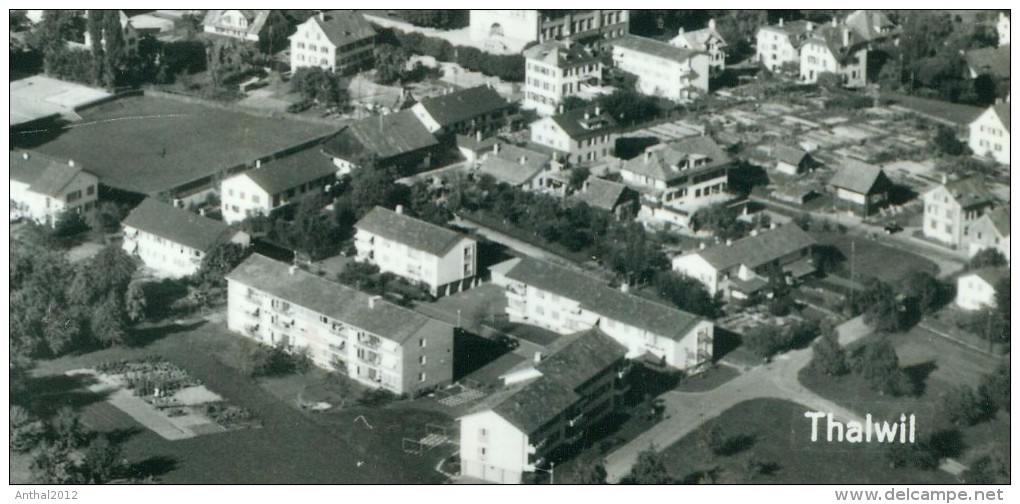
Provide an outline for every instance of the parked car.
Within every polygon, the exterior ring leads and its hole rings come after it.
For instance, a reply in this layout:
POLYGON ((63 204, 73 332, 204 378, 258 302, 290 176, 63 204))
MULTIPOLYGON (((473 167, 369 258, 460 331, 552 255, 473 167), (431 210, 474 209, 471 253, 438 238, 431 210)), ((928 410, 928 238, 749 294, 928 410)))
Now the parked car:
POLYGON ((888 224, 883 228, 887 234, 892 234, 897 233, 903 231, 903 227, 894 221, 893 223, 888 224))
POLYGON ((509 350, 514 350, 520 346, 520 342, 516 339, 512 337, 505 335, 499 335, 495 340, 497 344, 509 350))

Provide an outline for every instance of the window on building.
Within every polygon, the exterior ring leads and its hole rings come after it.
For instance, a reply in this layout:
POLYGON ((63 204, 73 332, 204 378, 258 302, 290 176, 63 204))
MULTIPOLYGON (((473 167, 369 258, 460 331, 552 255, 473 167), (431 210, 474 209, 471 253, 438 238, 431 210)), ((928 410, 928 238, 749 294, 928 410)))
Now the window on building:
POLYGON ((427 342, 425 338, 421 338, 419 341, 419 345, 421 348, 425 348, 427 346, 427 342))
POLYGON ((425 363, 426 365, 426 357, 425 355, 421 355, 418 360, 420 364, 424 365, 425 363))
POLYGON ((420 382, 424 382, 426 381, 426 377, 425 373, 419 373, 418 376, 420 382))

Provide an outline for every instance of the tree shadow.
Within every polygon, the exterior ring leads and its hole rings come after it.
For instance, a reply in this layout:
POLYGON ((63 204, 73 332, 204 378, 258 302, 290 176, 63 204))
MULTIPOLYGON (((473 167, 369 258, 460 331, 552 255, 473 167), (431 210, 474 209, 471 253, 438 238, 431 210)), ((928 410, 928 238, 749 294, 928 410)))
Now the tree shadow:
POLYGON ((756 435, 739 434, 741 435, 732 436, 726 439, 716 454, 724 456, 732 456, 743 452, 753 447, 756 441, 756 435))
POLYGON ((938 367, 935 361, 931 360, 926 362, 904 367, 903 372, 906 376, 911 386, 911 393, 915 396, 922 396, 926 390, 926 382, 931 373, 935 371, 938 367))
POLYGON ((48 418, 56 414, 61 408, 68 407, 74 410, 79 410, 91 404, 104 401, 109 395, 110 391, 96 392, 88 390, 87 386, 95 383, 95 378, 90 375, 51 375, 33 378, 27 381, 24 391, 16 398, 12 396, 12 402, 21 402, 27 405, 32 412, 41 418, 48 418))
POLYGON ((767 476, 772 476, 776 474, 781 469, 781 465, 775 462, 770 461, 762 464, 761 469, 761 474, 767 476))
POLYGON ((158 477, 166 474, 177 468, 179 461, 175 458, 161 455, 159 456, 153 456, 138 462, 132 463, 125 469, 126 477, 141 479, 152 478, 158 477))
POLYGON ((109 431, 103 433, 112 445, 120 445, 126 442, 131 438, 138 434, 142 433, 145 429, 135 426, 130 426, 132 427, 119 428, 109 431))
POLYGON ((204 319, 199 321, 182 324, 172 323, 153 327, 139 328, 132 331, 132 337, 126 342, 126 346, 133 348, 143 348, 164 338, 173 334, 192 331, 207 323, 204 319))
POLYGON ((714 327, 713 356, 713 361, 718 362, 726 355, 737 348, 743 343, 741 335, 737 333, 718 326, 714 327))
POLYGON ((721 472, 721 468, 718 466, 706 469, 700 469, 692 472, 677 481, 678 484, 693 485, 700 484, 706 482, 716 482, 721 472))

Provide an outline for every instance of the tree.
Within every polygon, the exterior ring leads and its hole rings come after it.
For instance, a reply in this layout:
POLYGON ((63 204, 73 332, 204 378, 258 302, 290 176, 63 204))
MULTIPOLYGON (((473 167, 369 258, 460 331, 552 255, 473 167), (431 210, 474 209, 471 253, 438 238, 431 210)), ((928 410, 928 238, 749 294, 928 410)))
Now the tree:
POLYGON ((205 288, 226 286, 225 276, 244 261, 251 254, 252 249, 236 243, 222 243, 217 245, 203 257, 201 264, 193 279, 196 284, 205 288))
POLYGON ((129 284, 128 288, 125 294, 125 301, 124 306, 128 320, 134 323, 138 323, 145 320, 147 308, 147 299, 143 283, 136 281, 129 284))
POLYGON ((932 140, 932 143, 938 153, 949 156, 958 156, 963 154, 967 145, 959 140, 953 130, 945 126, 940 125, 935 135, 932 140))
POLYGON ((830 376, 841 376, 847 374, 849 370, 846 353, 839 343, 838 338, 838 332, 834 331, 823 332, 822 336, 819 340, 813 347, 813 358, 811 362, 811 367, 821 373, 830 376))
POLYGON ((998 445, 988 445, 981 448, 968 464, 968 469, 961 474, 961 481, 966 484, 979 485, 1001 485, 1010 483, 1010 460, 1008 452, 998 445))
POLYGON ((119 447, 111 443, 105 435, 99 435, 89 443, 83 452, 82 470, 86 482, 90 484, 101 484, 108 483, 120 469, 121 453, 119 447))
POLYGON ((678 308, 704 317, 713 318, 718 316, 721 309, 719 299, 713 298, 708 292, 706 287, 698 280, 675 272, 671 270, 656 273, 653 282, 659 294, 678 308))
POLYGON ((603 464, 599 463, 588 464, 578 468, 576 478, 577 484, 588 485, 598 485, 607 483, 607 473, 603 464))
POLYGON ((912 270, 903 281, 902 293, 908 316, 918 319, 922 316, 933 313, 952 301, 954 297, 954 289, 951 284, 940 281, 929 273, 917 270, 912 270))
POLYGON ((966 427, 974 425, 994 414, 994 405, 982 400, 981 395, 975 392, 973 388, 965 385, 961 385, 954 388, 943 397, 941 411, 948 423, 956 427, 966 427))
POLYGON ((347 101, 347 93, 341 84, 339 76, 327 70, 317 67, 303 67, 295 71, 290 82, 291 90, 300 94, 303 100, 311 101, 324 106, 331 106, 344 105, 347 101))
POLYGON ((1008 263, 1005 257, 999 250, 992 248, 986 248, 981 250, 970 259, 967 264, 967 270, 976 270, 984 268, 1008 266, 1008 263))
POLYGON ((869 387, 883 395, 899 395, 909 389, 906 377, 899 365, 898 357, 893 346, 887 338, 877 338, 859 346, 851 353, 849 361, 852 369, 866 379, 869 387))
POLYGON ((103 75, 106 87, 113 89, 119 84, 127 60, 126 45, 120 20, 120 10, 104 10, 105 15, 103 21, 103 38, 92 43, 97 44, 104 44, 103 75))
POLYGON ((85 222, 88 227, 94 230, 109 233, 118 231, 120 227, 120 223, 127 214, 122 207, 113 202, 105 201, 99 204, 85 213, 85 222))
POLYGON ((585 166, 580 167, 571 168, 568 183, 568 188, 572 191, 577 191, 581 189, 591 174, 589 168, 585 166))
POLYGON ((87 14, 87 30, 92 43, 91 49, 92 53, 92 71, 91 84, 96 85, 101 85, 104 81, 104 63, 105 59, 103 46, 104 10, 90 9, 87 14))
POLYGON ((867 283, 865 292, 857 298, 859 304, 853 311, 863 312, 865 322, 877 331, 894 332, 903 329, 903 306, 891 286, 883 282, 873 279, 867 283))
POLYGON ((102 346, 107 347, 124 343, 126 334, 126 324, 127 316, 124 311, 123 298, 117 296, 116 292, 108 292, 104 299, 94 306, 90 319, 90 331, 93 338, 102 346))
POLYGON ((783 343, 784 338, 781 329, 774 325, 768 324, 756 326, 745 335, 744 342, 748 349, 758 356, 764 359, 769 359, 785 347, 783 343))
POLYGON ((666 467, 664 457, 659 453, 650 448, 639 453, 636 462, 632 467, 631 472, 628 478, 628 483, 639 484, 671 484, 675 483, 675 479, 670 475, 666 467))
POLYGON ((982 376, 978 391, 983 401, 996 407, 1009 412, 1010 410, 1011 393, 1010 388, 1010 364, 1009 360, 1004 360, 992 372, 982 376))
POLYGON ((10 448, 16 452, 22 453, 27 452, 36 446, 44 436, 46 431, 45 424, 23 407, 18 405, 11 405, 9 409, 10 430, 9 431, 10 436, 9 441, 10 448))
POLYGON ((386 44, 377 46, 375 54, 375 79, 377 83, 384 84, 390 84, 403 79, 408 58, 407 54, 403 48, 386 44))
POLYGON ((746 236, 750 230, 745 222, 738 220, 735 212, 721 203, 717 203, 699 209, 691 216, 691 226, 696 230, 708 230, 721 240, 734 240, 746 236))

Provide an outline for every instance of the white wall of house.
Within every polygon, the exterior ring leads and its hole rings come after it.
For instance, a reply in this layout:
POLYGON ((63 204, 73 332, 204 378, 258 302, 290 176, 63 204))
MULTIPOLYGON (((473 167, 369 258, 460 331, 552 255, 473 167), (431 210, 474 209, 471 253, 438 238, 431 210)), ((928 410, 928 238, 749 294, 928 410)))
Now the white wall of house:
POLYGON ((956 200, 944 186, 940 186, 922 195, 924 203, 924 218, 922 230, 925 236, 942 242, 953 247, 959 248, 963 246, 964 239, 969 232, 969 226, 984 214, 984 210, 974 210, 964 211, 956 200))
POLYGON ((784 63, 800 63, 800 54, 798 48, 794 46, 787 34, 770 27, 761 27, 756 34, 756 50, 757 60, 772 72, 778 71, 784 63))
POLYGON ((836 191, 837 198, 841 200, 860 205, 864 205, 867 201, 866 195, 840 187, 836 191))
POLYGON ((814 83, 822 73, 833 73, 842 76, 846 87, 863 87, 866 83, 866 72, 867 50, 863 49, 857 51, 847 64, 841 64, 825 44, 819 41, 810 40, 801 47, 800 54, 800 76, 802 81, 806 83, 814 83))
POLYGON ((1010 236, 1001 234, 989 217, 985 215, 975 221, 969 228, 966 240, 966 244, 968 256, 972 257, 981 251, 989 248, 997 250, 1006 258, 1007 262, 1010 260, 1010 236))
POLYGON ((969 132, 968 145, 975 155, 990 158, 1001 164, 1010 165, 1010 134, 993 108, 989 108, 969 125, 969 132))
POLYGON ((526 78, 525 82, 523 108, 536 110, 539 115, 544 116, 555 115, 558 106, 566 97, 578 95, 581 91, 583 82, 600 81, 602 73, 602 64, 596 61, 583 65, 573 65, 562 67, 535 59, 526 59, 526 78))
POLYGON ((19 212, 21 216, 28 218, 42 225, 54 225, 61 213, 66 210, 80 212, 94 207, 98 198, 98 178, 91 174, 86 172, 80 172, 57 194, 52 196, 37 193, 31 190, 29 185, 10 179, 10 200, 13 204, 13 211, 19 212))
POLYGON ((249 24, 247 19, 240 11, 234 10, 225 10, 219 20, 219 24, 213 25, 204 25, 204 32, 243 40, 256 42, 260 39, 257 33, 249 33, 249 24))
POLYGON ((976 274, 970 274, 959 277, 957 281, 957 293, 956 304, 960 307, 966 310, 978 310, 983 308, 995 306, 995 287, 976 274))
POLYGON ((497 483, 512 484, 519 484, 523 474, 528 466, 529 446, 528 436, 493 411, 489 410, 465 416, 460 419, 460 446, 461 474, 467 476, 497 483))
POLYGON ((243 173, 226 179, 221 182, 220 195, 223 218, 226 223, 230 224, 242 221, 247 218, 259 215, 268 215, 273 208, 272 196, 264 190, 247 175, 243 173))
POLYGON ((677 272, 686 275, 699 281, 704 285, 710 295, 715 295, 719 288, 719 272, 707 261, 695 252, 674 257, 672 261, 672 269, 677 272))
POLYGON ((442 127, 428 112, 426 108, 419 102, 412 106, 411 109, 414 114, 422 123, 430 133, 434 133, 440 130, 442 127))
POLYGON ((544 118, 530 124, 531 140, 538 144, 547 146, 561 152, 568 162, 575 164, 593 162, 614 154, 615 150, 615 144, 618 134, 608 132, 591 138, 576 140, 572 138, 550 118, 544 118))
POLYGON ((682 62, 632 50, 624 47, 613 46, 613 63, 620 69, 638 76, 637 87, 638 91, 645 95, 662 97, 673 101, 682 102, 694 99, 699 93, 708 93, 708 86, 710 59, 706 53, 695 53, 682 62), (688 88, 693 88, 698 91, 693 93, 688 88))
POLYGON ((477 262, 476 242, 468 238, 464 238, 442 257, 414 249, 402 243, 384 238, 359 228, 355 236, 355 243, 357 251, 357 260, 377 265, 382 272, 389 272, 415 282, 421 282, 429 286, 430 292, 434 295, 440 295, 443 286, 473 278, 476 274, 477 262))
POLYGON ((998 21, 996 25, 999 41, 999 46, 1010 45, 1010 17, 1001 12, 1000 11, 998 21))
POLYGON ((197 272, 205 255, 205 251, 197 250, 156 235, 133 228, 125 225, 122 248, 128 253, 137 255, 147 267, 159 276, 171 278, 179 278, 192 275, 197 272))
POLYGON ((330 41, 322 29, 314 19, 310 19, 298 26, 295 33, 290 38, 290 59, 292 72, 302 67, 318 67, 332 71, 337 71, 337 59, 336 48, 330 41))

